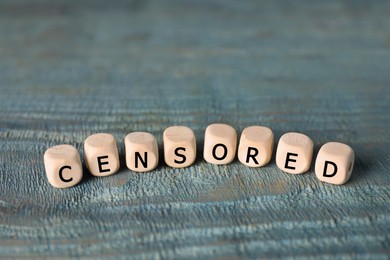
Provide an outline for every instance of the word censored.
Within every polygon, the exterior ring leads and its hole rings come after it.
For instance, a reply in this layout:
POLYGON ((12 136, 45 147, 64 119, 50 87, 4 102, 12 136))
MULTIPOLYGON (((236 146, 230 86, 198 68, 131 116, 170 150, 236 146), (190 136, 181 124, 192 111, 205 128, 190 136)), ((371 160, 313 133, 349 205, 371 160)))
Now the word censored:
MULTIPOLYGON (((263 126, 251 126, 244 129, 238 142, 237 131, 232 127, 225 124, 212 124, 207 127, 205 131, 203 155, 204 160, 210 163, 220 165, 231 163, 237 155, 239 161, 249 167, 261 167, 266 165, 271 161, 274 143, 274 135, 271 129, 263 126)), ((49 148, 44 155, 44 160, 46 173, 49 183, 56 188, 65 188, 74 186, 81 181, 83 174, 81 159, 76 148, 70 145, 59 145, 49 148)), ((315 173, 318 179, 325 182, 338 185, 346 183, 351 175, 354 163, 354 152, 348 145, 337 142, 330 142, 323 145, 319 151, 315 163, 315 173)), ((279 140, 276 153, 276 165, 283 171, 290 174, 301 174, 307 172, 310 168, 312 160, 314 147, 312 140, 307 136, 300 133, 291 132, 283 135, 279 140)), ((84 151, 86 167, 93 176, 108 176, 117 172, 120 167, 119 156, 116 139, 113 135, 104 133, 90 135, 84 142, 84 151)), ((183 168, 192 165, 195 161, 197 152, 196 147, 196 138, 194 133, 190 128, 183 126, 171 126, 163 132, 164 160, 167 165, 174 168, 183 168)), ((124 138, 125 152, 125 160, 127 168, 135 172, 147 172, 156 168, 159 161, 158 142, 152 134, 145 132, 132 132, 124 138)))

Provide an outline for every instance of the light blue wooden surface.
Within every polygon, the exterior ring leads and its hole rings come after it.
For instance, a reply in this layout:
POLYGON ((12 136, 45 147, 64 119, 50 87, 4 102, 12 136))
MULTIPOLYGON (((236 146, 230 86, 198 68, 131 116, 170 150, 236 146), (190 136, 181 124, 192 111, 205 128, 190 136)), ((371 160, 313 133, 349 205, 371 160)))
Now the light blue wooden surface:
POLYGON ((390 93, 390 6, 388 1, 153 1, 33 1, 7 0, 0 2, 0 242, 0 258, 85 257, 106 259, 110 257, 159 258, 256 258, 261 257, 388 258, 390 251, 389 103, 390 93), (333 186, 318 182, 312 169, 306 174, 295 176, 280 172, 273 161, 262 169, 247 168, 236 161, 224 167, 205 163, 201 157, 204 130, 209 123, 226 122, 240 131, 248 125, 263 125, 273 128, 277 140, 284 132, 297 131, 310 135, 315 144, 315 155, 321 145, 329 141, 341 141, 353 147, 357 156, 353 176, 345 186, 333 186), (101 178, 91 177, 86 170, 82 184, 70 189, 60 190, 52 188, 46 180, 42 155, 49 146, 65 143, 76 145, 82 155, 82 143, 87 136, 98 131, 115 134, 119 144, 122 167, 117 175, 101 178), (195 165, 185 169, 171 169, 163 163, 154 171, 143 174, 133 173, 124 167, 123 137, 131 131, 149 131, 157 136, 161 148, 162 132, 166 127, 177 124, 190 126, 197 134, 199 155, 195 165))

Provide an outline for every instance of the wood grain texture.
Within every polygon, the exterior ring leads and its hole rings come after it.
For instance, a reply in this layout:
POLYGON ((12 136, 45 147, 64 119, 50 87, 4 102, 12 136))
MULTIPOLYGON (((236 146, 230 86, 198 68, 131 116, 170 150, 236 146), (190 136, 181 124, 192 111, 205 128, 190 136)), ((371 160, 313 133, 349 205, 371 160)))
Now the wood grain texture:
POLYGON ((390 5, 388 1, 208 1, 111 1, 49 1, 5 0, 0 2, 0 253, 0 258, 87 257, 107 259, 111 257, 158 258, 249 257, 355 257, 388 258, 390 251, 390 179, 389 175, 390 105, 390 5), (205 163, 201 156, 206 125, 219 122, 232 125, 240 132, 249 125, 263 125, 272 128, 277 140, 285 132, 295 131, 307 134, 314 142, 316 155, 320 146, 330 140, 349 144, 356 153, 355 169, 350 181, 345 186, 333 186, 317 181, 312 167, 309 173, 297 176, 282 173, 275 165, 274 157, 266 167, 257 169, 244 166, 236 159, 231 165, 219 166, 205 163), (48 147, 62 143, 75 145, 83 157, 82 143, 87 136, 98 132, 112 133, 119 142, 121 168, 117 174, 102 179, 87 174, 78 186, 64 190, 53 189, 44 176, 43 153, 48 147), (162 155, 162 131, 170 125, 186 125, 196 131, 198 158, 193 166, 183 169, 172 169, 161 162, 156 170, 143 174, 131 172, 125 168, 123 138, 131 131, 150 131, 158 138, 162 155))

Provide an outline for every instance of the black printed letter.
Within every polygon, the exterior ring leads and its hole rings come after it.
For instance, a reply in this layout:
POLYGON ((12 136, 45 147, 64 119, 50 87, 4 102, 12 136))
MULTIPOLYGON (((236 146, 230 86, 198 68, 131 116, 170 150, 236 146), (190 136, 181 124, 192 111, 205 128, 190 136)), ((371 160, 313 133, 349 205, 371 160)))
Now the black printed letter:
POLYGON ((323 177, 332 177, 336 175, 338 169, 337 165, 333 162, 329 161, 325 161, 324 168, 323 177), (328 163, 329 164, 331 164, 334 168, 334 169, 333 173, 329 174, 327 174, 328 163))
POLYGON ((180 149, 181 150, 185 152, 186 149, 183 147, 177 147, 174 152, 176 156, 183 158, 180 161, 175 159, 174 162, 178 164, 181 164, 185 162, 186 160, 186 156, 184 155, 179 153, 180 149))
POLYGON ((259 152, 257 151, 259 150, 253 147, 248 147, 247 157, 246 159, 246 163, 249 163, 249 159, 252 158, 252 160, 256 163, 254 164, 259 164, 255 157, 257 156, 259 152), (254 154, 251 154, 252 151, 254 151, 254 154))
POLYGON ((109 164, 110 163, 106 161, 104 162, 100 161, 103 159, 107 159, 109 157, 107 156, 99 156, 101 157, 97 157, 98 162, 99 170, 100 173, 107 172, 111 171, 109 170, 111 169, 103 169, 102 166, 103 165, 109 164))
POLYGON ((73 178, 65 179, 64 178, 62 174, 62 172, 64 169, 68 169, 71 170, 71 167, 69 166, 64 166, 60 168, 59 172, 59 176, 61 180, 61 181, 65 182, 69 182, 73 180, 73 178))
POLYGON ((227 147, 223 144, 216 144, 213 148, 212 153, 213 157, 217 160, 221 160, 225 159, 226 155, 227 157, 227 151, 228 153, 227 147), (217 157, 216 153, 216 149, 220 146, 221 147, 223 147, 224 151, 223 155, 221 157, 217 157))
POLYGON ((142 164, 144 168, 147 168, 147 152, 144 152, 144 161, 142 158, 139 152, 136 152, 135 155, 135 168, 138 168, 138 158, 142 164))
POLYGON ((296 156, 294 157, 298 156, 298 154, 292 153, 287 153, 286 159, 285 166, 286 169, 290 169, 295 170, 295 167, 291 166, 288 165, 289 162, 296 162, 296 160, 294 159, 290 159, 290 156, 296 156))

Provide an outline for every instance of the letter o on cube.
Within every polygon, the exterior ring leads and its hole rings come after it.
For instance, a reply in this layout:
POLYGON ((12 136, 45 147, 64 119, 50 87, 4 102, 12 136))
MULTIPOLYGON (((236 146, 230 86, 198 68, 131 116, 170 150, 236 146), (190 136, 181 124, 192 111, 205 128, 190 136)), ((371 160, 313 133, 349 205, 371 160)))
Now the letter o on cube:
POLYGON ((84 147, 85 159, 86 165, 91 174, 95 176, 106 176, 111 175, 117 172, 120 166, 117 145, 115 137, 113 135, 105 133, 100 133, 91 135, 86 139, 84 143, 84 147))
POLYGON ((276 155, 276 163, 279 168, 283 171, 292 174, 300 174, 305 172, 309 170, 311 164, 314 146, 312 140, 307 136, 303 134, 292 132, 283 135, 279 140, 276 155))
POLYGON ((341 185, 347 182, 351 176, 354 164, 354 160, 355 156, 352 148, 345 144, 336 142, 330 142, 323 145, 320 149, 317 156, 315 164, 315 173, 318 179, 325 182, 337 185, 341 185))
POLYGON ((196 156, 196 140, 194 132, 190 128, 183 126, 171 126, 166 129, 163 134, 164 152, 164 159, 166 164, 171 167, 177 168, 181 168, 189 166, 195 162, 196 156))
POLYGON ((138 172, 145 172, 153 170, 157 167, 159 158, 158 153, 158 146, 156 138, 152 134, 145 132, 132 132, 126 136, 124 141, 125 145, 126 161, 126 165, 130 170, 138 172))
POLYGON ((70 145, 59 145, 47 149, 44 155, 44 161, 47 178, 49 182, 53 187, 58 188, 66 188, 74 186, 78 184, 81 180, 83 175, 83 171, 81 162, 79 154, 76 148, 70 145))
POLYGON ((261 126, 251 126, 244 129, 241 135, 238 151, 238 158, 241 163, 247 166, 252 167, 260 167, 265 165, 271 160, 274 141, 274 135, 271 129, 261 126))
POLYGON ((237 135, 236 130, 232 127, 228 125, 224 124, 212 124, 207 127, 205 132, 204 149, 204 159, 208 162, 214 164, 228 164, 234 160, 236 154, 237 144, 237 135))

